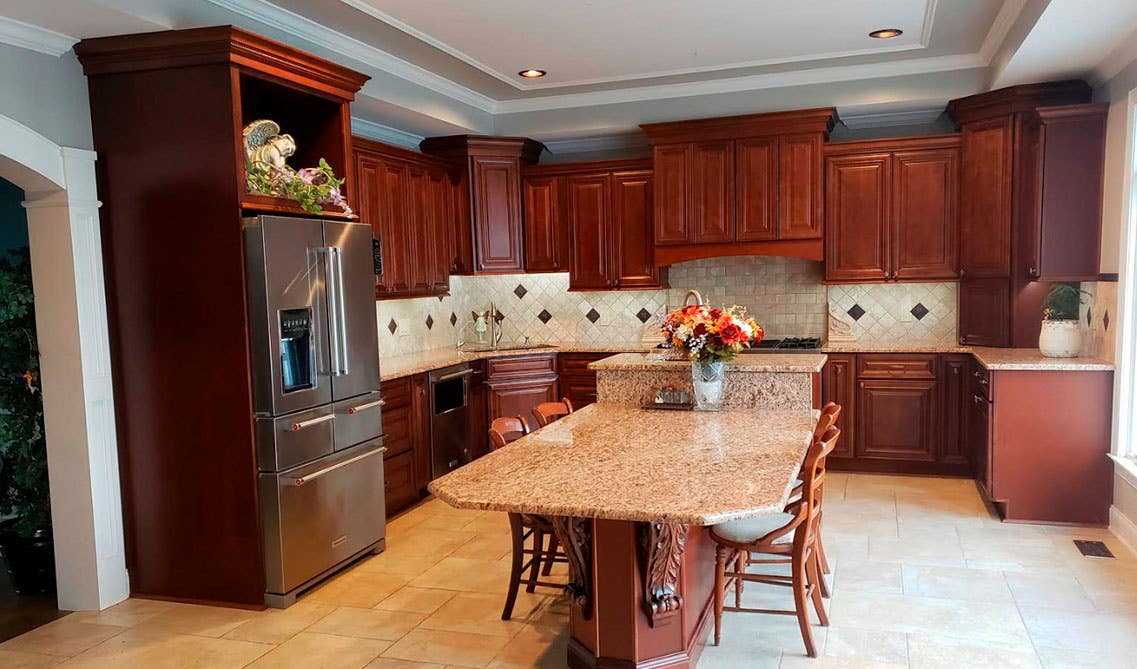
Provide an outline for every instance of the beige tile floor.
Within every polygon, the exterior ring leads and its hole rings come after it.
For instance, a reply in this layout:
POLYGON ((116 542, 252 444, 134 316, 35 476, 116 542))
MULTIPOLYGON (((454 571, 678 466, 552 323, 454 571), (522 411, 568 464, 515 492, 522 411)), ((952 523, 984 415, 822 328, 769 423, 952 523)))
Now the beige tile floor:
MULTIPOLYGON (((706 648, 699 669, 794 667, 962 668, 1081 667, 1137 669, 1137 559, 1104 530, 1001 524, 988 514, 970 482, 960 480, 833 474, 827 491, 824 530, 833 567, 830 628, 815 628, 822 657, 806 659, 793 619, 749 614, 726 614, 722 646, 706 648), (1111 561, 1082 558, 1073 546, 1072 538, 1103 539, 1119 557, 1111 561)), ((505 514, 457 511, 433 499, 391 521, 388 552, 360 563, 284 611, 249 612, 133 599, 99 613, 76 613, 0 645, 0 667, 181 668, 272 667, 402 669, 564 667, 566 638, 566 599, 552 591, 520 596, 512 622, 499 621, 510 550, 505 514)), ((789 592, 752 585, 745 594, 748 605, 789 606, 789 592)))

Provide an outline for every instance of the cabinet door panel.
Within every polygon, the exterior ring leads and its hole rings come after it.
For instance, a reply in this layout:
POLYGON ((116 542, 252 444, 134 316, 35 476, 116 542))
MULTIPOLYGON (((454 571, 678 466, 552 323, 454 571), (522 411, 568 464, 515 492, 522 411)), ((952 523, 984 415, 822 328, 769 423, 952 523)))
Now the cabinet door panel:
POLYGON ((524 270, 523 261, 520 180, 520 163, 519 159, 476 156, 470 159, 474 176, 474 205, 476 264, 476 270, 482 272, 507 272, 524 270))
POLYGON ((970 409, 971 397, 971 384, 970 379, 971 361, 970 356, 956 355, 943 356, 943 365, 941 389, 942 423, 939 461, 948 464, 969 464, 971 460, 965 428, 967 413, 970 409))
POLYGON ((736 201, 737 241, 760 241, 778 239, 778 159, 777 140, 772 138, 750 138, 736 141, 735 159, 736 177, 736 201))
POLYGON ((431 436, 430 431, 431 427, 430 404, 428 393, 429 385, 427 375, 423 373, 412 376, 412 424, 414 439, 415 480, 418 489, 425 489, 432 477, 431 436))
POLYGON ((967 403, 968 411, 966 415, 967 446, 973 459, 976 479, 989 501, 995 499, 991 442, 991 404, 973 383, 967 403))
POLYGON ((886 279, 889 275, 889 255, 891 163, 889 153, 831 157, 827 159, 826 194, 827 224, 826 247, 826 279, 834 281, 857 281, 886 279))
POLYGON ((732 141, 715 141, 694 144, 691 150, 688 206, 694 243, 713 243, 734 241, 734 182, 732 141))
POLYGON ((397 455, 389 456, 384 459, 384 485, 385 509, 388 517, 420 500, 419 491, 414 478, 414 457, 412 453, 408 452, 397 455))
POLYGON ((836 424, 843 431, 837 447, 833 453, 833 457, 854 457, 855 432, 853 428, 856 410, 854 398, 856 390, 855 380, 855 356, 850 354, 830 354, 822 372, 822 403, 834 402, 842 407, 842 412, 836 424))
MULTIPOLYGON (((389 254, 384 236, 380 217, 382 184, 380 175, 382 167, 379 161, 366 157, 357 155, 355 172, 357 176, 359 212, 360 220, 371 227, 373 236, 383 242, 383 250, 384 270, 386 273, 386 261, 389 254)), ((376 295, 386 292, 385 275, 380 276, 376 288, 376 295)))
POLYGON ((431 189, 430 180, 425 169, 417 165, 409 165, 408 170, 408 199, 409 219, 403 223, 409 228, 407 236, 409 251, 407 268, 411 290, 416 293, 429 293, 434 289, 435 241, 435 217, 436 213, 431 201, 431 189))
POLYGON ((894 380, 859 380, 858 384, 857 411, 856 457, 863 458, 921 461, 930 462, 935 460, 938 429, 935 406, 935 381, 894 380))
POLYGON ((962 276, 974 278, 1010 276, 1013 158, 1013 118, 1008 116, 966 124, 962 132, 962 166, 960 178, 960 197, 961 201, 959 263, 962 276))
POLYGON ((667 244, 681 244, 690 242, 692 238, 688 224, 688 196, 687 191, 688 167, 690 160, 690 150, 688 144, 658 146, 653 150, 654 179, 654 243, 662 245, 667 244))
POLYGON ((431 276, 434 292, 447 292, 449 288, 449 277, 452 261, 451 251, 453 244, 451 237, 456 227, 453 186, 447 173, 439 167, 429 170, 429 201, 433 212, 432 219, 433 251, 431 276))
POLYGON ((892 276, 899 279, 953 279, 957 277, 957 256, 958 240, 957 217, 959 153, 956 149, 929 150, 898 152, 893 155, 893 180, 892 276))
POLYGON ((383 248, 383 268, 382 285, 387 293, 404 293, 411 290, 410 264, 412 257, 411 237, 413 233, 408 222, 409 215, 408 190, 408 171, 405 163, 383 160, 379 172, 379 188, 378 217, 381 243, 383 248))
POLYGON ((562 177, 526 177, 523 183, 523 201, 526 272, 543 272, 564 271, 567 267, 566 256, 566 223, 562 219, 562 191, 564 187, 562 177))
POLYGON ((615 172, 611 179, 611 243, 610 255, 616 283, 618 287, 649 287, 659 285, 658 271, 653 262, 652 224, 653 188, 653 177, 650 171, 615 172))
POLYGON ((822 237, 823 201, 823 166, 821 152, 822 136, 813 134, 808 135, 786 136, 779 139, 778 158, 779 162, 778 181, 779 186, 778 205, 779 239, 817 239, 822 237))
POLYGON ((505 382, 490 382, 487 386, 488 419, 506 416, 522 416, 532 426, 536 426, 531 409, 543 402, 557 401, 557 377, 552 377, 505 382))
POLYGON ((602 289, 611 287, 613 283, 609 250, 611 243, 609 212, 610 191, 608 174, 569 177, 567 181, 569 223, 573 242, 570 260, 570 289, 602 289))
POLYGON ((960 342, 966 345, 989 346, 1010 346, 1010 287, 1008 279, 962 279, 959 284, 959 328, 960 342))

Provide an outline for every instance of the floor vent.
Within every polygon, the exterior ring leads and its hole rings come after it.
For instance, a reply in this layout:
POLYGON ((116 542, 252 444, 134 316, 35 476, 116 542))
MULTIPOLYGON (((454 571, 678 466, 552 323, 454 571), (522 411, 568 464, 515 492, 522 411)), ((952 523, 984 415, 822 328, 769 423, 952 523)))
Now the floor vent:
POLYGON ((1106 545, 1106 544, 1100 541, 1086 540, 1073 540, 1076 546, 1084 557, 1107 558, 1113 558, 1115 557, 1106 545))

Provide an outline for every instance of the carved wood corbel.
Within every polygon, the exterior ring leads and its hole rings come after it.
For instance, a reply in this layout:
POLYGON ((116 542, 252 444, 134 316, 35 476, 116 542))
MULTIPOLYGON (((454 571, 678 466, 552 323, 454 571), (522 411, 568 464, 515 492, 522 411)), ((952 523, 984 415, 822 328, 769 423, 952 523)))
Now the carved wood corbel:
POLYGON ((566 589, 576 605, 580 607, 582 618, 590 621, 592 614, 592 523, 591 519, 585 518, 555 516, 550 519, 558 541, 564 549, 568 559, 569 579, 566 589))
POLYGON ((644 580, 642 605, 652 628, 658 621, 680 613, 683 601, 679 593, 679 574, 689 528, 685 525, 668 524, 662 522, 638 523, 642 571, 644 580))

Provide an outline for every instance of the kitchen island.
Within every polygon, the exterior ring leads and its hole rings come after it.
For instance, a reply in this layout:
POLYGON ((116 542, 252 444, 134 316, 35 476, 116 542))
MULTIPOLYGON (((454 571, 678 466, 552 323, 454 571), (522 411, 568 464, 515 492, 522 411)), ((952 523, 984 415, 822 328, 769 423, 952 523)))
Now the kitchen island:
POLYGON ((706 635, 713 594, 714 546, 704 527, 727 521, 779 512, 785 506, 817 418, 811 407, 786 410, 742 408, 710 413, 645 410, 637 407, 602 402, 585 408, 430 483, 431 492, 454 507, 549 516, 569 559, 569 590, 573 597, 568 663, 572 667, 694 667, 706 635))

